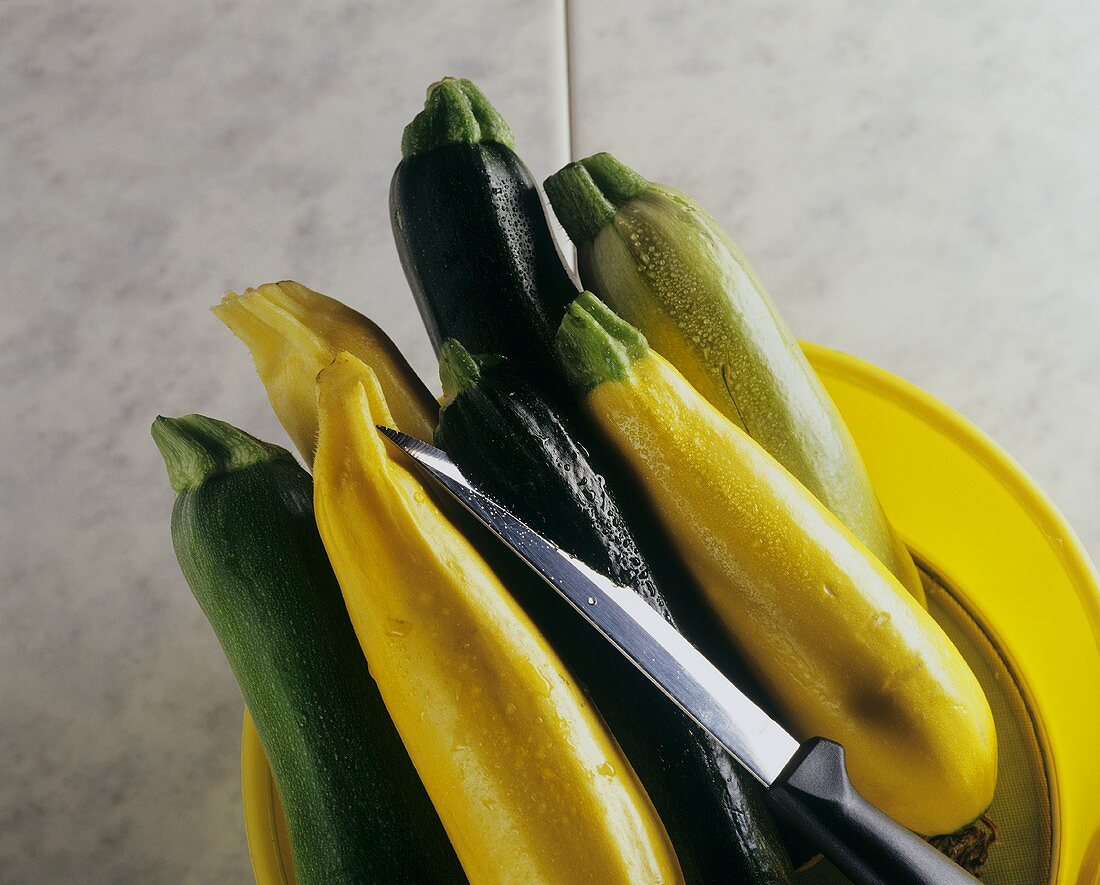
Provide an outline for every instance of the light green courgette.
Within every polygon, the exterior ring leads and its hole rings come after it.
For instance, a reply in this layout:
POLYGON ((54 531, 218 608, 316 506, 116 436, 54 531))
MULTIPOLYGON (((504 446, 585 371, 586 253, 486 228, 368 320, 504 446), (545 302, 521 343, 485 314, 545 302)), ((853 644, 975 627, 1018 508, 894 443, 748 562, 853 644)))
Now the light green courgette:
POLYGON ((551 205, 577 247, 582 283, 623 318, 641 330, 655 350, 672 363, 700 393, 776 458, 868 547, 923 605, 924 591, 911 556, 884 513, 859 452, 839 414, 749 262, 716 221, 691 198, 667 186, 649 182, 610 155, 604 152, 565 167, 544 183, 551 205))

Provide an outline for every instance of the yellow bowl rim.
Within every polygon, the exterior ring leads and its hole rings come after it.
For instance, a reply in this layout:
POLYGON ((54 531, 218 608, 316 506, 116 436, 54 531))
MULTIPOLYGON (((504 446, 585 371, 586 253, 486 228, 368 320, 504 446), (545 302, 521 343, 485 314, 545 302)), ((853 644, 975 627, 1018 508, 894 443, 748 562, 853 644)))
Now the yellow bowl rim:
MULTIPOLYGON (((885 392, 890 402, 906 410, 974 456, 991 477, 995 478, 1020 505, 1037 527, 1072 583, 1100 654, 1100 577, 1077 535, 1058 508, 1018 462, 978 427, 959 413, 912 383, 884 369, 840 351, 809 342, 799 342, 817 372, 835 376, 882 399, 885 392)), ((1059 880, 1061 861, 1061 803, 1059 773, 1051 763, 1051 736, 1036 697, 1010 647, 975 607, 968 602, 964 594, 958 600, 998 650, 1023 696, 1034 725, 1047 772, 1051 818, 1051 883, 1059 880)), ((935 559, 906 539, 915 556, 931 566, 952 587, 960 587, 935 559)))
POLYGON ((1020 464, 978 427, 959 413, 910 382, 886 370, 843 352, 810 342, 799 342, 816 370, 832 373, 881 397, 883 385, 891 390, 891 399, 936 427, 975 455, 982 463, 1021 504, 1044 534, 1048 544, 1071 577, 1091 626, 1098 650, 1100 650, 1100 576, 1076 533, 1057 507, 1020 464), (1063 544, 1054 543, 1053 537, 1061 537, 1063 544))

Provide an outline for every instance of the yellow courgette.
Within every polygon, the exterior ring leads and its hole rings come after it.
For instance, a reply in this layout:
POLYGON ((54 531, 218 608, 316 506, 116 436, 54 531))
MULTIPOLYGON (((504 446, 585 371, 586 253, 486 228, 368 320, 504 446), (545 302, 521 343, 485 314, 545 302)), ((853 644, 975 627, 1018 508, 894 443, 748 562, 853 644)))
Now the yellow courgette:
POLYGON ((647 883, 683 881, 676 856, 657 814, 613 737, 551 648, 470 543, 441 511, 403 454, 379 436, 374 425, 393 421, 374 373, 352 355, 342 354, 318 376, 319 437, 314 467, 316 518, 353 624, 383 698, 471 882, 647 883))
POLYGON ((904 825, 924 834, 949 833, 977 818, 991 801, 996 773, 996 740, 990 708, 972 672, 937 624, 870 552, 764 449, 702 397, 668 362, 649 348, 643 336, 587 292, 570 307, 556 338, 557 353, 587 412, 636 477, 725 631, 760 679, 785 720, 800 738, 827 736, 845 745, 853 783, 867 798, 904 825))
POLYGON ((339 302, 290 280, 248 289, 242 294, 228 293, 212 311, 248 346, 274 411, 308 465, 312 463, 317 434, 316 376, 341 351, 349 352, 373 368, 390 405, 398 428, 417 438, 431 440, 438 411, 437 403, 387 335, 369 319, 339 302))
POLYGON ((884 512, 852 436, 750 263, 714 218, 688 196, 666 186, 649 182, 608 153, 600 153, 565 167, 545 182, 547 195, 578 250, 578 266, 583 284, 626 320, 639 328, 656 351, 672 363, 703 396, 779 461, 873 552, 924 606, 925 598, 920 576, 905 545, 884 512))

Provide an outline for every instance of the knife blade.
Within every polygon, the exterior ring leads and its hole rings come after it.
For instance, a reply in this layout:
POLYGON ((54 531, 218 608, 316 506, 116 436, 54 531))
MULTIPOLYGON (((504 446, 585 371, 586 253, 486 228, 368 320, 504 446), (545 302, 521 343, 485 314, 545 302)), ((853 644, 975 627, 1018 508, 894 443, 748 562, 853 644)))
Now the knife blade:
POLYGON ((801 743, 770 717, 634 591, 619 585, 552 543, 474 485, 442 450, 391 428, 377 425, 379 431, 408 455, 432 483, 446 491, 528 565, 690 717, 713 736, 745 768, 764 785, 782 811, 848 876, 861 885, 952 885, 976 882, 967 872, 862 798, 847 779, 843 746, 820 736, 801 743))

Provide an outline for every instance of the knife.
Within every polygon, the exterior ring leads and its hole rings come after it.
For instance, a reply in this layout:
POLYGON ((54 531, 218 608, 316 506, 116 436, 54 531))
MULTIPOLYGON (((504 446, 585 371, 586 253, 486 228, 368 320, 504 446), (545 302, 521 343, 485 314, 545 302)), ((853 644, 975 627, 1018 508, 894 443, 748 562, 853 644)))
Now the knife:
POLYGON ((634 591, 618 585, 543 537, 469 481, 442 450, 395 430, 378 424, 378 430, 409 455, 427 477, 450 494, 559 593, 580 614, 765 786, 778 807, 842 872, 859 885, 973 885, 977 880, 933 847, 867 802, 850 783, 842 745, 818 736, 800 743, 743 693, 634 591))

